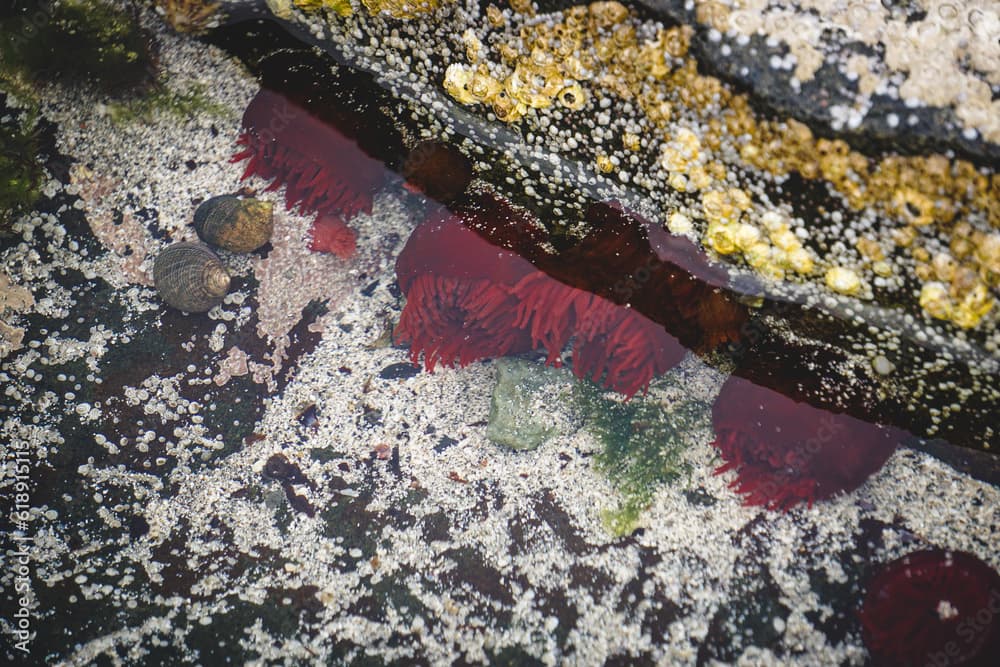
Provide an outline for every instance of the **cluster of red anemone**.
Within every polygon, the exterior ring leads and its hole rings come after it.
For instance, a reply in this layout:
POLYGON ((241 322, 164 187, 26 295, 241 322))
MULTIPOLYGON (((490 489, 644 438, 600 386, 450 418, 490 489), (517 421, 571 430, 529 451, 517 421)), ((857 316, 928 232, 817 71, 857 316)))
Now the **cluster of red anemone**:
POLYGON ((490 243, 466 224, 461 215, 437 208, 413 233, 397 261, 397 278, 408 299, 397 329, 398 340, 411 343, 411 356, 415 362, 422 357, 429 372, 438 364, 464 366, 476 360, 538 349, 547 351, 547 364, 559 364, 564 347, 573 338, 572 369, 578 377, 589 377, 628 396, 646 387, 654 376, 665 372, 682 358, 686 350, 664 328, 633 309, 620 306, 596 294, 563 283, 545 274, 517 253, 490 243))
MULTIPOLYGON (((697 353, 711 352, 724 343, 738 343, 750 314, 726 290, 729 277, 723 268, 706 260, 697 247, 613 203, 592 205, 586 216, 592 233, 556 253, 535 217, 486 190, 465 191, 472 172, 464 157, 444 145, 429 141, 412 149, 401 166, 409 188, 452 203, 448 209, 432 204, 427 219, 416 228, 397 262, 397 278, 407 300, 397 331, 398 339, 410 343, 413 361, 422 359, 427 370, 532 350, 545 350, 548 364, 559 364, 565 347, 572 344, 572 371, 630 397, 677 363, 689 349, 697 353)), ((898 430, 876 426, 837 411, 800 402, 749 381, 734 376, 727 381, 713 408, 716 446, 725 462, 717 472, 737 471, 732 485, 748 504, 783 509, 855 489, 882 466, 902 436, 898 430)), ((360 211, 370 212, 374 193, 385 184, 387 169, 335 123, 318 118, 286 96, 263 88, 246 108, 239 142, 243 148, 232 161, 247 160, 243 178, 255 175, 271 181, 269 189, 285 188, 286 207, 316 214, 309 248, 348 257, 355 252, 355 234, 343 221, 360 211)))
MULTIPOLYGON (((630 397, 681 360, 686 350, 709 351, 726 342, 738 341, 748 313, 725 291, 726 273, 705 260, 691 242, 674 237, 615 204, 594 204, 587 218, 594 231, 574 246, 557 253, 543 251, 541 227, 528 214, 491 194, 470 194, 463 206, 434 210, 415 230, 397 261, 397 278, 407 300, 397 331, 398 340, 410 343, 413 362, 423 357, 425 367, 464 365, 480 359, 545 349, 548 364, 559 364, 564 347, 572 345, 572 371, 630 397)), ((782 510, 856 489, 885 463, 905 434, 897 429, 868 423, 822 403, 817 407, 734 375, 726 382, 714 406, 715 445, 725 462, 716 472, 736 471, 732 486, 747 504, 782 510)))

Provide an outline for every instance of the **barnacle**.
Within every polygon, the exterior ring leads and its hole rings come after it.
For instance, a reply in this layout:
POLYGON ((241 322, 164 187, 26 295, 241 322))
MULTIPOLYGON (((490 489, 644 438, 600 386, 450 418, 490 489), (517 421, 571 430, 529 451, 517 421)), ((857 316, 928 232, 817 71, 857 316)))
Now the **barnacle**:
POLYGON ((827 287, 836 292, 848 295, 854 295, 859 293, 862 287, 862 283, 856 272, 844 267, 837 266, 829 268, 825 275, 825 280, 827 287))

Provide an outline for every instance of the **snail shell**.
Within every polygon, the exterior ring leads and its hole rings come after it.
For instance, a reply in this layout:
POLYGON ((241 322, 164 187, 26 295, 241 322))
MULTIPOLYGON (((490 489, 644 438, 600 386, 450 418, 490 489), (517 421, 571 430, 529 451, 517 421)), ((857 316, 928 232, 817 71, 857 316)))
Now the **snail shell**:
POLYGON ((230 276, 220 259, 209 248, 199 243, 180 242, 167 247, 156 258, 153 269, 154 283, 163 300, 169 305, 186 312, 204 312, 221 303, 230 286, 230 276))
POLYGON ((193 223, 198 236, 207 243, 234 252, 241 253, 250 252, 262 246, 269 241, 273 231, 273 203, 250 198, 240 198, 233 195, 220 195, 206 200, 195 210, 193 223))

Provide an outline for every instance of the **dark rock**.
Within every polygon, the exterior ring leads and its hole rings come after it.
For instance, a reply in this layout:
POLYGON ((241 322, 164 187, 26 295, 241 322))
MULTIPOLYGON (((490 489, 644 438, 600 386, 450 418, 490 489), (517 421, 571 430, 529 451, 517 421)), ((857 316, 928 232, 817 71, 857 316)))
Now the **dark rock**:
POLYGON ((379 377, 383 379, 404 379, 416 376, 421 372, 421 367, 410 363, 402 362, 389 365, 380 372, 379 377))

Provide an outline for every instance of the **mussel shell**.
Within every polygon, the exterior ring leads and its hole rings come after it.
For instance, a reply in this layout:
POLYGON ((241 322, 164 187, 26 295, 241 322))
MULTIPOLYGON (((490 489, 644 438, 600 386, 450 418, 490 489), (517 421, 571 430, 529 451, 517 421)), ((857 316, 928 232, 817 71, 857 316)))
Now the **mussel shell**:
POLYGON ((153 272, 154 283, 162 299, 172 307, 188 312, 205 312, 222 302, 230 286, 230 276, 218 256, 203 244, 180 242, 167 247, 157 257, 154 263, 153 272))
POLYGON ((220 195, 206 200, 195 211, 193 224, 199 237, 207 243, 234 252, 241 253, 250 252, 262 246, 270 240, 273 230, 273 203, 251 198, 240 198, 233 195, 220 195))

